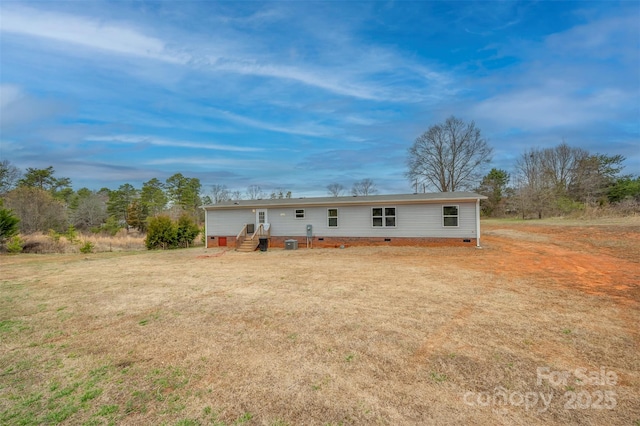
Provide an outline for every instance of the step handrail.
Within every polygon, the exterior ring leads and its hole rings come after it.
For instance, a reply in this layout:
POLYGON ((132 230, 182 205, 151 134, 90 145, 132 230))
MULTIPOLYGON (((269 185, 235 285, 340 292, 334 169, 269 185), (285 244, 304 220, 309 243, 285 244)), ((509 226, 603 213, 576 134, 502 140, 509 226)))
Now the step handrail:
POLYGON ((248 224, 244 224, 243 228, 242 229, 238 234, 236 238, 236 249, 239 248, 246 238, 247 236, 247 230, 248 224))
POLYGON ((236 249, 240 248, 243 242, 247 240, 251 241, 255 243, 256 237, 260 238, 261 237, 265 237, 270 238, 271 231, 270 226, 267 226, 265 231, 265 224, 261 223, 254 232, 254 233, 249 236, 247 232, 248 224, 244 224, 242 229, 236 238, 236 249))

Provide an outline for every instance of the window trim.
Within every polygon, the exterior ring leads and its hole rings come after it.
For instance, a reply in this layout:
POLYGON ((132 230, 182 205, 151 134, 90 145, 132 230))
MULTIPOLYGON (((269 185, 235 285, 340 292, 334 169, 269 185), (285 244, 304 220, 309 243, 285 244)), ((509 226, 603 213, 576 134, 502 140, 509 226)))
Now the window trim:
POLYGON ((460 206, 458 205, 442 205, 442 226, 447 228, 451 228, 453 227, 457 228, 459 227, 460 217, 460 206), (456 209, 457 214, 453 215, 449 214, 450 215, 445 215, 445 208, 447 208, 448 207, 455 207, 456 209), (448 225, 444 222, 446 218, 456 218, 456 225, 448 225))
POLYGON ((370 222, 371 228, 377 229, 384 228, 397 228, 397 206, 375 206, 371 208, 371 220, 370 222), (386 221, 387 217, 391 218, 392 216, 394 219, 394 226, 388 226, 386 221), (373 209, 382 209, 382 216, 374 216, 373 209), (374 225, 374 218, 378 218, 382 219, 382 225, 378 226, 374 225), (386 209, 390 209, 394 209, 394 215, 386 215, 386 209))
POLYGON ((305 209, 294 209, 294 217, 296 220, 300 220, 305 219, 306 214, 305 209), (297 212, 301 212, 301 216, 297 215, 300 214, 297 212))
POLYGON ((327 227, 330 228, 339 228, 339 209, 337 208, 327 208, 327 227), (336 225, 334 226, 330 225, 330 219, 335 219, 336 221, 336 225), (332 210, 335 210, 336 214, 336 216, 329 216, 329 212, 332 210))

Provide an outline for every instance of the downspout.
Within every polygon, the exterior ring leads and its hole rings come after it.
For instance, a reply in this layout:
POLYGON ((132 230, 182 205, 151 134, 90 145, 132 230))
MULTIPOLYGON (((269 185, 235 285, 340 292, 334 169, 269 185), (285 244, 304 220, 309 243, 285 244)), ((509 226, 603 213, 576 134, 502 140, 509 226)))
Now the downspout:
POLYGON ((204 239, 205 249, 209 248, 208 247, 208 217, 207 210, 205 206, 202 206, 202 208, 204 212, 204 234, 205 232, 204 239))
POLYGON ((477 248, 481 248, 480 241, 480 198, 476 199, 476 234, 477 248))

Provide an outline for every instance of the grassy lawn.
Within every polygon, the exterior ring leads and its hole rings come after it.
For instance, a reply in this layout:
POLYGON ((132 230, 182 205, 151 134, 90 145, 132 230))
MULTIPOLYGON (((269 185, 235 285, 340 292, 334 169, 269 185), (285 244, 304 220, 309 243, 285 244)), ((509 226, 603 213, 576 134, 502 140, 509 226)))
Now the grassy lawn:
POLYGON ((614 222, 483 221, 483 248, 370 247, 245 253, 202 248, 176 251, 51 255, 0 256, 0 425, 61 424, 271 425, 408 424, 640 424, 640 287, 640 222, 631 219, 614 222))

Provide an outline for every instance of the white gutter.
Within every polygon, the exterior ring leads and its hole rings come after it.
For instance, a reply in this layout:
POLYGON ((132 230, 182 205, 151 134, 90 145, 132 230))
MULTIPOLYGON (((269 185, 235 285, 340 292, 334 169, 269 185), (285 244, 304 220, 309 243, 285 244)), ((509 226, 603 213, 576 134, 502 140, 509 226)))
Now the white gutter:
POLYGON ((477 247, 479 248, 481 247, 480 242, 480 199, 476 199, 476 235, 477 247))

